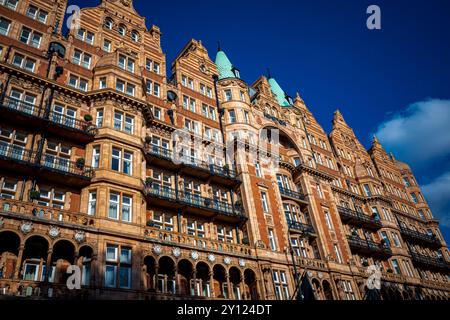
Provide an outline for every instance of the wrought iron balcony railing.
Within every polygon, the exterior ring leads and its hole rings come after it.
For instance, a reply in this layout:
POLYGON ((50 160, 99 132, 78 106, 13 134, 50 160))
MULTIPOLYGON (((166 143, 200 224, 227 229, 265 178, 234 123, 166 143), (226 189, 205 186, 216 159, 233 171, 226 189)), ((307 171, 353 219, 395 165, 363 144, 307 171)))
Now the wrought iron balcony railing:
POLYGON ((2 142, 0 140, 0 158, 11 161, 28 165, 33 167, 40 168, 54 172, 70 175, 89 180, 93 177, 93 169, 89 166, 72 161, 66 158, 60 157, 50 154, 42 154, 39 160, 37 151, 26 149, 19 145, 2 142))
POLYGON ((88 122, 71 117, 64 114, 57 113, 52 110, 49 115, 49 119, 52 123, 69 129, 81 131, 85 133, 90 136, 95 136, 98 130, 96 126, 88 122))
POLYGON ((297 231, 299 231, 306 234, 313 235, 315 234, 315 231, 312 225, 301 223, 297 221, 289 220, 287 220, 288 228, 297 231))
POLYGON ((388 245, 380 243, 376 243, 376 242, 370 240, 362 239, 358 236, 357 236, 352 235, 347 237, 348 241, 350 247, 360 252, 377 255, 388 256, 392 255, 392 251, 390 247, 388 245))
POLYGON ((169 150, 169 149, 154 145, 148 145, 147 149, 147 153, 162 159, 173 162, 181 166, 185 166, 204 171, 208 172, 212 175, 220 176, 225 178, 237 180, 237 172, 227 166, 222 167, 215 164, 211 164, 198 158, 181 155, 175 158, 173 151, 169 150))
POLYGON ((284 188, 280 186, 279 185, 279 190, 282 196, 286 196, 292 198, 303 201, 306 201, 305 195, 299 192, 284 188))
POLYGON ((408 239, 419 242, 423 244, 427 244, 433 247, 439 247, 441 244, 439 240, 434 234, 430 235, 426 233, 424 233, 408 228, 400 223, 400 231, 403 236, 408 239))
POLYGON ((233 206, 226 202, 211 198, 204 197, 190 192, 180 191, 176 192, 176 190, 170 187, 162 186, 154 183, 146 184, 145 190, 147 194, 155 197, 189 206, 219 213, 224 215, 245 218, 243 207, 237 206, 233 206))
POLYGON ((338 211, 343 221, 352 223, 358 225, 362 225, 368 228, 374 229, 378 229, 382 227, 382 223, 379 219, 354 210, 352 210, 348 208, 340 206, 338 206, 338 211))
POLYGON ((433 269, 436 269, 443 270, 447 272, 450 270, 450 264, 446 262, 443 258, 438 258, 425 255, 417 253, 418 252, 411 252, 411 255, 413 263, 433 269))

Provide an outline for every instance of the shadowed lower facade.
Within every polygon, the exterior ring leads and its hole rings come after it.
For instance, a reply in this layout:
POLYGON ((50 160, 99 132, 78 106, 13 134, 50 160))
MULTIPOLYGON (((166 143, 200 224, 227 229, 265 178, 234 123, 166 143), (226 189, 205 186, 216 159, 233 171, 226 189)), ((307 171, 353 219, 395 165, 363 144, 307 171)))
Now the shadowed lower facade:
POLYGON ((377 292, 378 298, 386 300, 449 299, 449 250, 410 167, 387 153, 375 136, 369 151, 364 148, 339 111, 334 114, 332 131, 327 135, 300 96, 291 99, 272 76, 262 76, 250 85, 240 78, 239 71, 220 47, 213 62, 201 41, 190 40, 169 67, 161 47, 161 32, 157 26, 146 29, 145 19, 134 10, 132 1, 104 0, 96 7, 83 9, 66 35, 62 33, 67 1, 21 0, 3 0, 0 6, 0 297, 10 296, 43 299, 192 299, 286 300, 297 297, 299 279, 308 278, 316 300, 343 300, 364 299, 368 292, 369 266, 377 266, 382 283, 377 292), (67 289, 67 270, 73 264, 81 270, 81 290, 67 289))

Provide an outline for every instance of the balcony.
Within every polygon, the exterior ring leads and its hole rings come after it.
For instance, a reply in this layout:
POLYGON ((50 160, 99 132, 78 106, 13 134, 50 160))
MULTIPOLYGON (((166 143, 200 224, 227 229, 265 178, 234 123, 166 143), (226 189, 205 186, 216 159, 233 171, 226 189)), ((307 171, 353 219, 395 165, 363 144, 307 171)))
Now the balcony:
POLYGON ((15 123, 26 126, 32 126, 33 128, 46 126, 49 133, 64 137, 73 141, 85 143, 92 141, 97 132, 97 128, 88 122, 51 111, 47 120, 45 114, 45 110, 41 110, 35 105, 10 97, 4 97, 3 103, 0 106, 1 111, 4 118, 15 123))
POLYGON ((53 134, 58 136, 62 136, 73 141, 87 143, 93 140, 98 131, 97 127, 91 123, 81 120, 62 114, 51 111, 49 115, 48 121, 49 121, 47 128, 49 132, 53 134))
POLYGON ((246 245, 220 241, 216 240, 189 235, 188 234, 165 230, 154 227, 146 227, 145 232, 145 237, 154 240, 159 241, 165 244, 171 244, 178 245, 194 249, 205 250, 209 252, 214 251, 220 253, 224 253, 240 255, 252 256, 252 251, 250 246, 246 245))
POLYGON ((89 184, 93 176, 94 170, 89 166, 79 164, 66 158, 58 157, 51 154, 43 154, 39 162, 40 168, 43 174, 43 178, 47 179, 52 181, 59 182, 63 179, 65 184, 77 186, 84 186, 89 184), (61 177, 62 174, 64 178, 61 177))
POLYGON ((43 154, 40 160, 36 151, 26 149, 19 145, 0 142, 0 163, 1 167, 8 168, 8 170, 14 171, 26 174, 33 174, 45 179, 59 183, 63 182, 64 184, 81 187, 87 185, 93 177, 93 169, 88 166, 79 164, 68 159, 48 154, 43 154))
POLYGON ((288 189, 279 186, 279 190, 282 197, 283 198, 291 200, 293 200, 300 203, 301 204, 308 204, 308 203, 305 197, 302 193, 288 189))
POLYGON ((434 248, 438 248, 442 246, 439 240, 434 234, 430 235, 426 233, 422 233, 412 229, 410 229, 405 226, 401 224, 400 225, 400 231, 403 237, 406 239, 416 243, 419 243, 426 246, 434 248))
POLYGON ((287 220, 287 223, 290 231, 297 232, 304 234, 310 237, 315 237, 316 235, 315 231, 312 225, 301 223, 297 221, 287 220))
POLYGON ((362 226, 368 229, 377 230, 381 228, 382 224, 380 220, 365 214, 342 206, 338 206, 338 211, 340 214, 342 222, 349 223, 355 225, 362 226))
POLYGON ((151 204, 167 208, 177 209, 208 217, 215 217, 223 221, 234 222, 242 222, 247 220, 242 207, 233 206, 229 203, 205 197, 187 192, 181 191, 176 192, 176 190, 169 187, 166 187, 155 184, 151 184, 145 186, 145 192, 148 199, 151 204))
POLYGON ((0 168, 7 168, 8 171, 24 173, 25 174, 29 174, 33 173, 38 166, 35 162, 36 157, 36 153, 34 151, 25 149, 20 145, 12 144, 0 141, 0 168))
POLYGON ((348 243, 353 252, 357 252, 361 254, 375 257, 386 258, 392 255, 392 251, 389 246, 374 242, 370 240, 362 239, 357 236, 348 236, 348 243))
POLYGON ((44 118, 41 115, 41 111, 38 107, 33 104, 13 98, 9 97, 4 97, 0 107, 3 119, 9 121, 26 126, 26 125, 39 126, 44 124, 45 122, 44 118))
POLYGON ((147 159, 151 163, 169 170, 176 170, 182 173, 197 177, 197 178, 205 180, 209 178, 211 182, 217 183, 222 185, 233 186, 241 182, 237 177, 237 172, 227 166, 222 167, 217 165, 208 163, 198 158, 183 156, 175 157, 172 151, 168 149, 153 145, 147 145, 146 150, 147 159))
POLYGON ((424 267, 428 269, 436 270, 441 271, 448 273, 450 270, 450 264, 449 264, 442 258, 437 258, 424 255, 415 252, 411 252, 411 255, 413 263, 418 266, 424 267))

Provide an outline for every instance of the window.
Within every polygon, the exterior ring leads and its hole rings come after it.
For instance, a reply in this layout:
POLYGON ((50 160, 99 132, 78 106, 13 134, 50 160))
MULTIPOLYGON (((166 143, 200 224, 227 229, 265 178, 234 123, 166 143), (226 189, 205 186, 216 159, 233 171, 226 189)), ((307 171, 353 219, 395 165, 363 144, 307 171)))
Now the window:
POLYGON ((344 293, 347 301, 348 300, 356 300, 355 294, 354 294, 351 282, 347 280, 343 280, 342 283, 342 287, 343 285, 344 293))
POLYGON ((92 164, 91 163, 92 168, 99 168, 100 154, 100 146, 98 145, 93 147, 92 164))
POLYGON ((139 33, 137 31, 133 30, 131 33, 131 39, 135 42, 139 42, 139 33))
POLYGON ((398 261, 397 259, 392 259, 391 263, 395 274, 399 274, 399 275, 401 274, 401 270, 399 266, 398 261))
POLYGON ((246 101, 245 96, 245 92, 241 90, 240 93, 240 97, 241 101, 245 102, 246 101))
POLYGON ((110 29, 111 30, 113 26, 113 22, 110 18, 106 18, 103 25, 106 29, 110 29))
POLYGON ((321 189, 321 187, 318 183, 316 186, 316 190, 319 197, 322 198, 323 198, 323 193, 321 189))
POLYGON ((250 123, 249 112, 244 110, 244 119, 245 123, 248 123, 246 124, 250 123))
POLYGON ((102 127, 103 125, 103 111, 104 113, 103 109, 97 109, 96 114, 96 126, 98 127, 102 127))
POLYGON ((152 60, 147 58, 146 61, 145 67, 147 69, 145 70, 152 71, 152 60))
POLYGON ((89 192, 89 197, 88 202, 89 200, 88 207, 88 215, 95 215, 96 211, 97 195, 95 191, 91 191, 93 192, 89 192))
POLYGON ((270 212, 269 211, 267 196, 266 192, 261 192, 261 200, 263 211, 266 213, 270 212))
POLYGON ((161 120, 161 109, 157 107, 154 107, 153 110, 153 114, 155 119, 161 120))
POLYGON ((112 150, 111 169, 115 171, 124 173, 125 174, 132 175, 132 160, 133 156, 132 152, 126 151, 122 151, 121 149, 117 148, 113 148, 112 150))
POLYGON ((232 99, 232 94, 231 90, 228 89, 224 91, 225 95, 225 101, 231 101, 232 99))
POLYGON ((236 118, 235 111, 234 109, 230 109, 228 112, 229 119, 229 123, 234 123, 236 122, 236 118))
POLYGON ((324 214, 326 224, 329 230, 333 230, 333 226, 332 224, 330 215, 328 211, 325 211, 324 214))
POLYGON ((111 52, 111 41, 106 39, 104 39, 103 44, 103 50, 107 52, 111 52))
POLYGON ((269 244, 272 251, 276 251, 277 249, 275 238, 275 237, 273 229, 269 228, 268 231, 269 244))
POLYGON ((106 88, 107 84, 107 82, 106 77, 101 77, 99 80, 99 89, 103 89, 106 88))
POLYGON ((122 246, 107 244, 106 253, 105 280, 105 287, 117 287, 117 283, 119 288, 131 288, 131 274, 132 252, 131 248, 122 246))
POLYGON ((108 218, 115 220, 120 220, 126 222, 132 222, 132 197, 124 195, 120 195, 119 193, 111 192, 109 198, 109 203, 108 218))
POLYGON ((38 200, 38 204, 42 206, 52 207, 58 209, 64 209, 65 199, 65 193, 61 191, 54 189, 43 187, 41 187, 39 191, 40 191, 40 199, 38 200))
POLYGON ((125 36, 126 30, 125 26, 123 25, 119 25, 118 29, 117 30, 118 32, 121 36, 125 36))
POLYGON ((42 38, 42 34, 32 30, 26 27, 23 27, 19 40, 24 43, 36 48, 39 48, 42 38))
POLYGON ((91 65, 91 61, 92 59, 91 55, 90 55, 79 50, 75 49, 73 55, 73 57, 72 62, 77 65, 79 65, 87 69, 89 69, 91 65))
POLYGON ((380 234, 383 241, 384 241, 385 245, 385 246, 389 247, 391 246, 390 241, 386 232, 384 231, 383 230, 380 234))
POLYGON ((118 64, 118 65, 121 69, 126 70, 132 73, 134 73, 135 65, 135 60, 132 59, 123 55, 119 55, 118 64))
POLYGON ((76 34, 76 38, 77 38, 89 44, 93 45, 94 43, 94 35, 93 33, 82 28, 80 28, 76 34))
POLYGON ((13 65, 31 72, 34 72, 35 68, 36 60, 28 58, 25 57, 19 54, 15 54, 13 58, 13 65))
POLYGON ((272 274, 275 290, 275 292, 277 300, 289 300, 290 298, 286 275, 285 271, 278 271, 274 270, 272 274))
POLYGON ((158 97, 160 97, 160 86, 159 84, 148 79, 146 81, 146 91, 148 94, 152 94, 158 97))
POLYGON ((0 34, 3 35, 7 36, 9 32, 10 29, 11 21, 6 19, 2 17, 0 17, 0 34))
POLYGON ((394 244, 394 246, 400 248, 402 247, 401 244, 398 234, 397 234, 393 232, 392 231, 392 236, 394 244))
POLYGON ((159 63, 155 62, 153 64, 153 72, 157 74, 160 74, 160 67, 159 63))
POLYGON ((336 257, 336 261, 339 263, 342 263, 342 258, 340 252, 340 251, 337 244, 334 244, 333 246, 336 257))
POLYGON ((255 162, 255 172, 257 177, 262 177, 261 167, 259 162, 255 162))
POLYGON ((17 183, 12 181, 9 181, 5 179, 0 187, 0 198, 9 199, 14 199, 17 187, 17 183))
POLYGON ((131 95, 129 96, 134 96, 135 94, 135 85, 127 83, 126 88, 126 94, 131 95))
POLYGON ((422 209, 420 209, 419 208, 418 213, 421 219, 426 220, 426 218, 422 209))
POLYGON ((69 86, 79 89, 83 91, 87 91, 88 87, 88 81, 79 77, 74 75, 70 75, 69 80, 69 86))
POLYGON ((380 217, 377 207, 373 207, 371 208, 373 216, 376 220, 380 220, 380 217))
POLYGON ((12 10, 16 10, 18 2, 18 0, 1 0, 0 3, 1 5, 5 6, 10 9, 12 10))
POLYGON ((409 194, 411 195, 412 202, 413 201, 416 205, 418 203, 418 199, 416 194, 414 193, 409 194))
POLYGON ((134 117, 127 115, 125 115, 125 121, 124 130, 126 133, 133 134, 134 130, 134 117))
POLYGON ((368 197, 372 196, 372 194, 370 190, 370 188, 368 184, 364 184, 363 186, 364 190, 366 196, 368 197))

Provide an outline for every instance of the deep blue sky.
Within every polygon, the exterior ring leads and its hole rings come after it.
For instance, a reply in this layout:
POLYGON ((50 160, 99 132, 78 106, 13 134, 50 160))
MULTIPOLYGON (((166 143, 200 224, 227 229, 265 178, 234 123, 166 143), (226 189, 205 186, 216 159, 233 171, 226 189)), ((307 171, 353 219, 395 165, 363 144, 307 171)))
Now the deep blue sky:
MULTIPOLYGON (((450 100, 450 0, 417 1, 403 0, 388 1, 342 0, 277 1, 241 0, 208 1, 204 0, 190 1, 183 0, 153 1, 134 0, 134 6, 138 13, 146 17, 148 27, 154 24, 161 28, 163 49, 167 56, 168 65, 191 38, 201 40, 214 60, 218 40, 234 65, 240 68, 242 78, 250 84, 269 68, 284 90, 292 96, 298 91, 325 130, 329 133, 333 113, 338 107, 364 145, 369 147, 372 134, 377 131, 378 126, 413 103, 430 98, 450 100), (372 4, 380 5, 382 18, 382 30, 369 31, 366 27, 366 8, 372 4)), ((429 184, 450 167, 446 158, 440 165, 428 167, 422 164, 413 167, 421 184, 429 184)), ((68 1, 82 7, 98 5, 99 0, 68 1)), ((450 229, 445 229, 446 238, 450 241, 450 229)), ((439 212, 441 218, 449 212, 439 212)))

